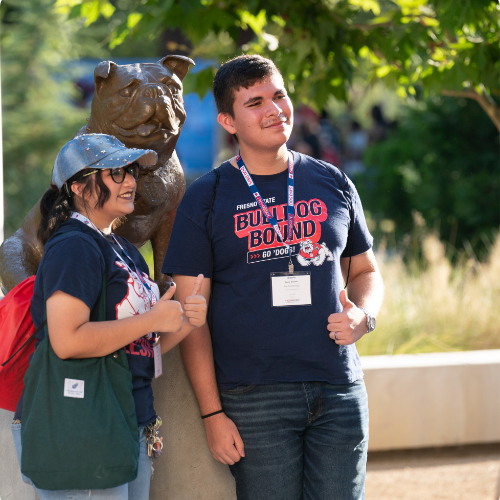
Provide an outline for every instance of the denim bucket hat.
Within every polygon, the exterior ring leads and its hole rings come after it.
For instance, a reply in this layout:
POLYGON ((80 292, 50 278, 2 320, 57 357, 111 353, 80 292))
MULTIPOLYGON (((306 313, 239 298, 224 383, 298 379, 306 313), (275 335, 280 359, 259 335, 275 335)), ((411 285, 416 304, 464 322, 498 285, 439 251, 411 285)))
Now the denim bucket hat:
POLYGON ((54 184, 61 189, 65 182, 81 170, 89 168, 96 169, 118 168, 135 162, 142 166, 152 166, 158 161, 156 151, 132 148, 126 148, 124 144, 113 136, 102 134, 83 134, 66 143, 57 155, 53 169, 52 178, 54 184))

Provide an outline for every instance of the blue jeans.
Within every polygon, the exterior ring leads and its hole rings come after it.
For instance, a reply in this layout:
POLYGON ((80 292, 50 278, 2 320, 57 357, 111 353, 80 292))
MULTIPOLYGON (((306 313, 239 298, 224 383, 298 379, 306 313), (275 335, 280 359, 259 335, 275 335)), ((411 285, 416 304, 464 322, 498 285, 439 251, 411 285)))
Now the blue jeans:
POLYGON ((334 385, 323 382, 285 383, 273 385, 240 386, 233 389, 220 391, 224 411, 236 424, 245 446, 245 457, 229 468, 235 479, 238 500, 363 500, 368 441, 368 402, 364 380, 345 385, 334 385))
MULTIPOLYGON (((92 500, 149 500, 150 481, 152 470, 151 458, 147 454, 146 437, 144 433, 144 427, 140 427, 140 448, 138 474, 137 478, 132 482, 113 488, 97 490, 62 490, 56 491, 42 490, 35 487, 29 478, 22 474, 22 478, 24 482, 33 486, 40 500, 81 500, 90 498, 92 500)), ((12 423, 11 429, 17 456, 20 466, 22 449, 21 442, 21 424, 16 424, 12 423)))

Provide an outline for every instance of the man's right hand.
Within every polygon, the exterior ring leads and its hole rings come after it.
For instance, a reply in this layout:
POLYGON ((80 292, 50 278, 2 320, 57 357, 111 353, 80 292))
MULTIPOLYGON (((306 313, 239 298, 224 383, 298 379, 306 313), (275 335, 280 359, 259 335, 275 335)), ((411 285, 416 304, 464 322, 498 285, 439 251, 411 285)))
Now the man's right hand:
POLYGON ((197 328, 203 326, 206 320, 207 306, 207 302, 204 296, 200 294, 201 287, 204 279, 204 274, 199 274, 196 279, 191 294, 184 300, 184 313, 190 325, 197 328))
POLYGON ((236 426, 232 420, 227 417, 224 413, 221 413, 204 419, 204 421, 209 449, 216 460, 224 464, 232 465, 245 456, 243 442, 236 426))

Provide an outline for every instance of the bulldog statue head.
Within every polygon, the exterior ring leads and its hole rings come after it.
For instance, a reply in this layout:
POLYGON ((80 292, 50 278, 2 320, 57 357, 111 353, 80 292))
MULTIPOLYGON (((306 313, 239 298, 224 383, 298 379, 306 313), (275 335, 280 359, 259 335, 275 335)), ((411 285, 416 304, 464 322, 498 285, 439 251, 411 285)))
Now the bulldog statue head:
POLYGON ((186 117, 183 105, 182 90, 182 81, 188 72, 189 66, 195 64, 190 58, 176 55, 168 55, 156 63, 146 63, 123 65, 118 65, 111 61, 105 61, 98 64, 94 70, 95 92, 91 107, 91 116, 85 130, 113 135, 129 147, 154 149, 158 154, 158 163, 149 169, 154 170, 165 164, 172 155, 186 117))
MULTIPOLYGON (((163 293, 166 289, 169 278, 159 272, 166 252, 177 207, 185 191, 184 171, 174 150, 186 117, 182 96, 182 82, 189 68, 194 62, 187 57, 170 55, 155 63, 142 63, 126 65, 118 65, 111 61, 99 62, 94 72, 96 90, 93 97, 90 117, 87 124, 78 131, 77 135, 88 133, 102 133, 115 136, 129 148, 154 149, 158 155, 158 162, 153 166, 141 169, 141 174, 137 184, 134 212, 121 219, 115 230, 117 234, 125 237, 138 248, 150 240, 153 249, 155 278, 163 293)), ((40 220, 39 201, 26 216, 21 227, 0 246, 0 286, 6 293, 26 278, 36 273, 43 251, 43 245, 36 235, 40 220)))

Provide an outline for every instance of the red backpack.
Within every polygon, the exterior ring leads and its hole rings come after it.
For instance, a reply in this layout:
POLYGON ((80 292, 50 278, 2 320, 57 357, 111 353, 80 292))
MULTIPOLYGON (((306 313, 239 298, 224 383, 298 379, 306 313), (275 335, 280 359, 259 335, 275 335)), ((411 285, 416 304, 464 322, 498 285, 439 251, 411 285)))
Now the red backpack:
POLYGON ((0 367, 0 408, 14 412, 24 387, 24 376, 29 365, 29 357, 35 349, 34 336, 46 325, 45 320, 36 331, 32 320, 30 307, 34 289, 35 276, 31 276, 23 281, 8 293, 0 302, 0 359, 2 363, 0 367))

